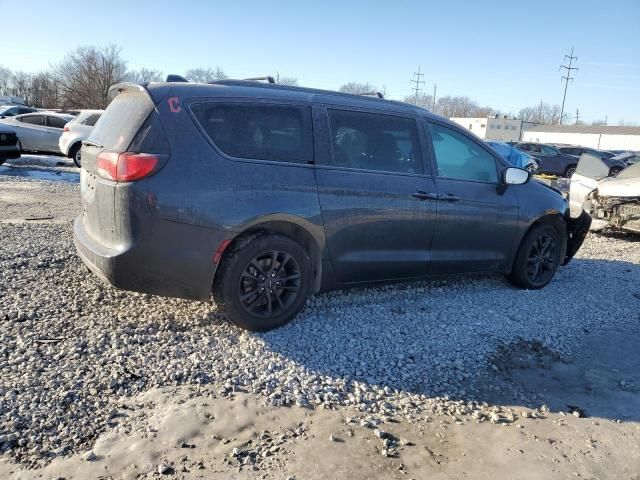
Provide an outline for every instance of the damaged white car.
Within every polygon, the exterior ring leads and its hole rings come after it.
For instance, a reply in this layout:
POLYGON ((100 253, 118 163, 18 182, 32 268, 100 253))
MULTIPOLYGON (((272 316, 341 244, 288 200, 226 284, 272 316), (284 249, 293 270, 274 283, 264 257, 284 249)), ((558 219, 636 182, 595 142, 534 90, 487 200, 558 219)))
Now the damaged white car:
POLYGON ((635 164, 628 167, 614 177, 607 177, 610 168, 598 158, 587 154, 582 154, 575 173, 571 179, 569 200, 571 217, 576 218, 585 210, 592 216, 591 230, 600 230, 606 228, 631 232, 640 234, 640 163, 635 164))

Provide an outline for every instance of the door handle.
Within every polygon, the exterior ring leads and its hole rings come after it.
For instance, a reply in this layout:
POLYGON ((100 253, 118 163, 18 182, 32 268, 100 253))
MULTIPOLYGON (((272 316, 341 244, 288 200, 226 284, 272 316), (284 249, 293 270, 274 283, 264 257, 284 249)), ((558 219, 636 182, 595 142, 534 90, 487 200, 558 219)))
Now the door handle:
POLYGON ((450 194, 442 194, 437 198, 440 200, 451 202, 456 202, 461 200, 461 198, 457 196, 450 194))
POLYGON ((420 200, 437 200, 438 198, 438 194, 434 193, 429 193, 422 191, 419 191, 412 193, 412 196, 420 200))

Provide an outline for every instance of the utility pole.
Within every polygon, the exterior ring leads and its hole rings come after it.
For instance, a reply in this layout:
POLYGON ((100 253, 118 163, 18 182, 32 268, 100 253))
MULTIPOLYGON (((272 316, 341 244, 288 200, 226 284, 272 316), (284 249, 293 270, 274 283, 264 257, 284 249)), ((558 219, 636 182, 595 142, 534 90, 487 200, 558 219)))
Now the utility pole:
POLYGON ((571 75, 572 70, 578 70, 578 67, 573 67, 572 65, 574 61, 577 61, 578 57, 574 56, 574 48, 572 47, 570 55, 565 55, 564 60, 569 60, 568 65, 561 65, 560 69, 566 69, 566 75, 561 76, 561 81, 563 80, 565 81, 565 85, 559 123, 562 124, 562 120, 563 116, 567 90, 568 84, 569 81, 575 79, 571 75))
POLYGON ((436 102, 436 90, 437 88, 435 82, 434 84, 433 101, 432 113, 433 112, 435 112, 436 102))
POLYGON ((420 79, 425 74, 421 73, 421 69, 419 65, 418 72, 414 72, 414 78, 410 82, 416 84, 414 85, 416 86, 411 88, 415 91, 415 103, 417 106, 418 102, 418 97, 420 90, 420 85, 426 83, 420 79))
POLYGON ((608 123, 608 117, 609 116, 605 115, 605 127, 608 123))
POLYGON ((540 103, 538 115, 538 122, 539 124, 543 124, 542 114, 543 108, 543 102, 541 98, 540 103))
POLYGON ((575 121, 576 119, 575 124, 577 125, 579 124, 580 114, 579 116, 579 111, 577 108, 576 110, 575 121))

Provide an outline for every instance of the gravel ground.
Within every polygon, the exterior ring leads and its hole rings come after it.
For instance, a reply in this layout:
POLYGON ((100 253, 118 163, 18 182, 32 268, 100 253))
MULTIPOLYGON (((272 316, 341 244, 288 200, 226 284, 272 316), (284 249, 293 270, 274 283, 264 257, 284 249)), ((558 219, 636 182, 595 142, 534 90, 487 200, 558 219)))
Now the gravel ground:
POLYGON ((587 335, 606 329, 623 330, 638 323, 640 307, 640 243, 631 237, 590 235, 576 258, 568 267, 561 269, 553 283, 542 291, 518 291, 500 278, 449 279, 330 293, 313 297, 295 322, 266 334, 247 333, 225 322, 210 303, 182 301, 119 291, 103 283, 87 271, 73 250, 70 223, 3 223, 0 232, 0 450, 26 466, 36 466, 58 456, 87 450, 98 435, 109 429, 130 397, 157 387, 184 384, 210 384, 222 395, 237 390, 257 394, 273 405, 326 406, 350 405, 372 418, 401 418, 411 420, 426 412, 447 413, 478 418, 491 408, 486 399, 517 398, 525 405, 535 406, 536 397, 524 392, 505 391, 510 387, 497 383, 489 385, 482 381, 500 353, 511 346, 541 348, 563 359, 571 359, 573 346, 587 335))

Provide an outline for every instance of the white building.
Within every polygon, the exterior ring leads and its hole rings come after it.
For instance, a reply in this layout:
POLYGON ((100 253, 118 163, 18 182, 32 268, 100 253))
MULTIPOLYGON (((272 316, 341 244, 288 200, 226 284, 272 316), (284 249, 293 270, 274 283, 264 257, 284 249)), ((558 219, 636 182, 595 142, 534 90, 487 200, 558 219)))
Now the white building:
POLYGON ((640 151, 640 127, 620 126, 598 126, 576 125, 540 125, 527 130, 523 134, 523 141, 533 142, 576 145, 605 150, 623 150, 640 151))
POLYGON ((486 117, 474 118, 454 117, 449 119, 472 132, 482 139, 502 141, 521 141, 523 133, 526 129, 537 125, 536 123, 523 121, 523 120, 502 116, 504 117, 486 117))
POLYGON ((25 99, 19 97, 9 96, 0 96, 0 105, 24 105, 26 104, 25 99))

